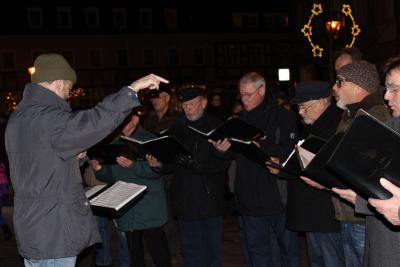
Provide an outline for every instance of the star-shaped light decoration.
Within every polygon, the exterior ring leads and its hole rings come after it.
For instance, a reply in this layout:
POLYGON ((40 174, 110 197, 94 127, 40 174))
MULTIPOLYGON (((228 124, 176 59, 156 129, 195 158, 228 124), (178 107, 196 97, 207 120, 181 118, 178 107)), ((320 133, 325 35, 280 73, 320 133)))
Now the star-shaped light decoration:
POLYGON ((307 24, 305 24, 301 31, 305 37, 308 37, 312 35, 312 26, 311 26, 307 24))
POLYGON ((322 57, 322 54, 324 50, 323 48, 319 47, 319 45, 314 45, 312 50, 314 58, 315 57, 322 57))
POLYGON ((351 34, 354 36, 358 36, 359 35, 361 31, 360 27, 356 24, 352 26, 352 30, 351 34))
POLYGON ((352 12, 351 7, 350 9, 350 5, 346 4, 343 4, 342 13, 346 15, 344 16, 349 16, 352 12))
POLYGON ((312 15, 313 13, 316 17, 317 16, 321 13, 323 12, 322 4, 318 4, 314 3, 313 6, 312 11, 312 15))

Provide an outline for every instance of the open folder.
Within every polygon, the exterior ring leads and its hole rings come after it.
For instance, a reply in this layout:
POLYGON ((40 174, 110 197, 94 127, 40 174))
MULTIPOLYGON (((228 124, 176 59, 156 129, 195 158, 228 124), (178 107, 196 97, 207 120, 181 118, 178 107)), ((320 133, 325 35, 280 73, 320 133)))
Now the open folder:
POLYGON ((225 138, 233 138, 238 141, 248 141, 256 139, 263 135, 263 131, 262 131, 251 125, 236 117, 231 117, 228 119, 218 127, 208 132, 204 132, 195 128, 191 126, 186 126, 190 129, 208 139, 214 140, 215 141, 222 140, 225 138))
POLYGON ((366 197, 372 197, 382 199, 386 199, 392 196, 389 192, 380 185, 379 178, 384 177, 400 187, 400 135, 383 123, 365 111, 361 110, 342 139, 329 159, 328 164, 333 170, 341 175, 351 186, 356 192, 366 197))
POLYGON ((100 216, 111 217, 118 217, 122 215, 130 208, 134 201, 140 194, 146 190, 147 186, 119 181, 115 183, 110 185, 97 185, 91 188, 85 192, 86 196, 89 200, 93 213, 100 216))
MULTIPOLYGON (((283 162, 280 167, 280 170, 286 174, 284 179, 297 179, 299 176, 304 175, 301 167, 299 161, 295 148, 289 155, 283 162)), ((315 154, 317 153, 326 142, 326 140, 314 135, 310 135, 305 139, 299 141, 296 146, 303 148, 315 154)))
POLYGON ((143 155, 150 154, 157 158, 160 161, 164 163, 175 163, 179 162, 183 159, 193 159, 193 155, 189 151, 179 140, 174 137, 170 136, 161 136, 161 137, 145 141, 141 141, 131 137, 121 136, 121 138, 129 141, 135 144, 139 147, 140 154, 143 155))
POLYGON ((333 136, 315 153, 301 146, 296 146, 296 152, 302 171, 313 180, 328 188, 336 187, 337 188, 348 188, 340 179, 339 175, 331 171, 326 164, 327 161, 331 155, 337 145, 343 136, 344 133, 337 133, 333 136))

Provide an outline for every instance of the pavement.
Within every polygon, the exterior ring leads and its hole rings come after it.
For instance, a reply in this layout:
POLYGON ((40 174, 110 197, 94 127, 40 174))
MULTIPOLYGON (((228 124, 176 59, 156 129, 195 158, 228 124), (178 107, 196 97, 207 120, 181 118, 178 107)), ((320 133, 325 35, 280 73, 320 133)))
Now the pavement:
MULTIPOLYGON (((227 210, 224 217, 223 249, 223 267, 243 267, 244 265, 243 259, 240 246, 239 227, 236 215, 231 210, 227 204, 227 210)), ((10 241, 4 241, 4 237, 2 231, 0 231, 0 267, 23 267, 23 262, 18 253, 16 243, 14 238, 10 241)), ((79 255, 76 267, 93 267, 93 262, 94 254, 92 249, 88 249, 79 255)), ((306 248, 304 236, 300 235, 301 266, 304 267, 308 266, 306 258, 306 248)), ((2 207, 2 213, 6 220, 9 226, 12 226, 12 207, 2 207)), ((115 260, 117 257, 117 241, 114 227, 110 227, 112 235, 112 255, 115 260)), ((173 259, 173 267, 183 267, 183 262, 182 257, 179 255, 173 259)), ((151 258, 146 251, 146 258, 147 266, 152 266, 151 258)), ((177 236, 177 240, 178 252, 179 250, 179 239, 177 236)), ((119 267, 117 261, 112 267, 119 267)))

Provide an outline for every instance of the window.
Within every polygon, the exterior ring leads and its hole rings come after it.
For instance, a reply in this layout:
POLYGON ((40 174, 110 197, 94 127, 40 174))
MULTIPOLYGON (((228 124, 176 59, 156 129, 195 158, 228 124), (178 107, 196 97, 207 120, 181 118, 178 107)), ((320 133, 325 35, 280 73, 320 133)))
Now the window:
POLYGON ((225 46, 225 60, 226 66, 239 66, 240 62, 240 49, 239 45, 233 44, 229 44, 225 46))
POLYGON ((246 28, 257 28, 259 25, 259 21, 258 14, 254 13, 234 13, 232 16, 232 21, 233 27, 237 29, 246 28))
POLYGON ((194 64, 197 65, 203 65, 204 63, 204 53, 203 48, 195 48, 194 51, 194 64))
POLYGON ((265 61, 265 55, 264 46, 261 44, 253 44, 249 46, 249 54, 250 66, 257 66, 264 65, 265 61))
POLYGON ((127 27, 127 13, 125 8, 114 8, 113 11, 113 24, 116 29, 126 29, 127 27))
POLYGON ((118 49, 117 52, 117 65, 123 67, 123 66, 127 66, 128 64, 128 51, 125 49, 118 49))
POLYGON ((165 8, 164 11, 165 21, 165 25, 167 29, 177 29, 178 27, 178 23, 177 12, 176 8, 165 8))
POLYGON ((143 54, 144 56, 143 61, 144 65, 148 65, 146 66, 153 65, 154 63, 154 50, 150 48, 146 48, 145 50, 144 48, 143 54))
POLYGON ((32 29, 38 29, 42 28, 43 24, 42 9, 43 8, 35 7, 30 7, 32 8, 28 8, 28 19, 29 27, 32 29))
POLYGON ((101 51, 97 49, 96 49, 89 51, 90 59, 90 66, 93 67, 100 67, 101 65, 101 51))
POLYGON ((4 51, 3 54, 3 68, 7 70, 14 70, 16 66, 15 61, 16 63, 16 61, 15 51, 4 51))
POLYGON ((172 65, 178 65, 179 63, 179 54, 177 49, 175 48, 170 48, 169 51, 169 63, 172 65))
POLYGON ((72 27, 71 16, 71 9, 69 8, 57 8, 57 22, 60 29, 69 29, 72 27))
POLYGON ((277 56, 279 60, 279 65, 282 66, 289 66, 291 63, 291 57, 290 44, 284 43, 279 43, 277 46, 277 56))
POLYGON ((99 26, 99 12, 98 8, 86 8, 85 13, 86 20, 86 24, 87 28, 98 28, 99 26))
POLYGON ((148 29, 152 28, 152 10, 149 8, 140 8, 139 11, 139 25, 141 29, 148 29))

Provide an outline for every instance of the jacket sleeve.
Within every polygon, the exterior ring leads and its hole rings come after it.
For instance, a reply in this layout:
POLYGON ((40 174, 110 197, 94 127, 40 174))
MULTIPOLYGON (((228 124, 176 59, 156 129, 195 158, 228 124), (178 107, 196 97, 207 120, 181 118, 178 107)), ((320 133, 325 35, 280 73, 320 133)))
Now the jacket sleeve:
POLYGON ((363 198, 358 195, 357 195, 355 203, 355 212, 358 213, 366 215, 375 215, 375 214, 372 210, 368 204, 367 200, 363 198))
POLYGON ((57 155, 64 160, 75 156, 80 152, 85 150, 98 142, 106 136, 119 125, 130 112, 132 108, 139 105, 139 102, 136 95, 131 89, 124 87, 117 93, 108 96, 101 102, 91 109, 75 112, 59 111, 48 116, 49 121, 51 145, 57 155))
POLYGON ((148 164, 146 161, 134 161, 134 162, 130 168, 128 170, 133 176, 137 176, 142 178, 151 179, 157 179, 161 178, 161 177, 160 173, 155 172, 148 164))
POLYGON ((108 183, 113 183, 117 181, 117 180, 112 174, 112 170, 110 166, 104 165, 101 170, 93 172, 95 173, 95 175, 96 179, 103 182, 108 183))

